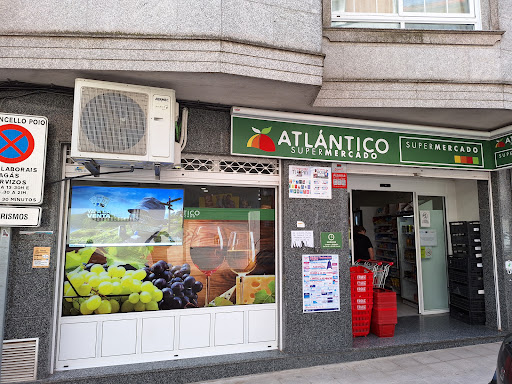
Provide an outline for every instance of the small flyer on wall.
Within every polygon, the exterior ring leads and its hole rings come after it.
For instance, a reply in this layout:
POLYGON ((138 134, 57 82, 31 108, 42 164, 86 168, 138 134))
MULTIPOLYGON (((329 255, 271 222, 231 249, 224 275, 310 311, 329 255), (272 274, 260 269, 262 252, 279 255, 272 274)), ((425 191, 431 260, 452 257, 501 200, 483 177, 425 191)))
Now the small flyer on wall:
POLYGON ((32 268, 47 268, 49 267, 50 257, 50 252, 51 248, 49 247, 34 247, 33 252, 33 261, 32 268))
POLYGON ((336 311, 340 311, 339 278, 339 270, 338 255, 333 255, 320 254, 316 255, 302 255, 303 275, 303 313, 315 312, 336 311))
POLYGON ((294 248, 308 247, 313 248, 314 246, 314 240, 313 231, 307 231, 301 230, 303 231, 291 231, 291 247, 294 248))
POLYGON ((331 168, 327 167, 291 166, 289 168, 289 198, 306 198, 327 199, 331 199, 331 193, 332 189, 331 182, 331 168))
POLYGON ((333 163, 331 167, 332 173, 332 188, 346 189, 347 187, 347 169, 346 164, 342 163, 333 163))

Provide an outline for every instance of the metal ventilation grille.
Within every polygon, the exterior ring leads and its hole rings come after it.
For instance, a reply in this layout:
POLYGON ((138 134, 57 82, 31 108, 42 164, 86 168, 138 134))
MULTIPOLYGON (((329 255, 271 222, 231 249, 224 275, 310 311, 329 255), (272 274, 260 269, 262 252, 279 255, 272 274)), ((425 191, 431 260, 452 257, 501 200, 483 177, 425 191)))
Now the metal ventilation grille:
POLYGON ((128 92, 89 87, 82 87, 81 92, 79 150, 83 152, 130 154, 135 155, 146 155, 146 139, 147 119, 149 98, 147 94, 143 93, 128 92))
POLYGON ((1 361, 0 383, 9 383, 31 381, 36 380, 37 370, 38 339, 25 339, 21 340, 7 340, 3 342, 1 361))
POLYGON ((279 175, 278 162, 274 160, 259 161, 255 161, 255 159, 249 159, 236 157, 222 156, 224 157, 214 156, 205 157, 198 155, 192 155, 182 154, 181 166, 182 170, 215 172, 238 173, 268 175, 279 175))
POLYGON ((247 173, 254 174, 276 174, 276 168, 274 164, 267 164, 259 162, 230 161, 221 161, 220 166, 221 172, 247 173))
MULTIPOLYGON (((279 175, 279 164, 277 160, 267 159, 264 161, 254 162, 255 159, 225 156, 203 156, 195 154, 188 154, 182 153, 181 164, 181 170, 204 172, 215 172, 238 173, 252 174, 269 175, 279 175)), ((75 164, 70 155, 69 145, 66 149, 66 164, 75 164)))
POLYGON ((209 171, 213 172, 215 168, 215 164, 213 160, 209 159, 187 158, 182 158, 181 161, 181 166, 183 170, 204 171, 209 171))

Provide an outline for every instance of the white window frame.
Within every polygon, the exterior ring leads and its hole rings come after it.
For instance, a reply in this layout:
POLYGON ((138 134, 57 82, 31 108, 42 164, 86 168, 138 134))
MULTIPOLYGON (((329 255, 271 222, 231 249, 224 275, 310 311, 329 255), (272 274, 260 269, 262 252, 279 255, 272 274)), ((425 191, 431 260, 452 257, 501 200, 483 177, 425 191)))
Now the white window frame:
MULTIPOLYGON (((273 173, 246 173, 234 171, 221 172, 217 164, 212 170, 197 170, 175 169, 162 171, 160 180, 156 180, 152 170, 136 170, 132 173, 109 174, 97 177, 89 176, 81 180, 102 181, 114 183, 133 182, 144 184, 191 185, 234 186, 256 188, 271 188, 275 190, 275 236, 276 256, 275 263, 276 285, 276 302, 267 304, 195 308, 194 310, 180 309, 165 311, 134 312, 87 316, 62 316, 62 289, 64 281, 63 267, 65 263, 65 249, 67 238, 67 219, 70 195, 70 181, 62 182, 59 221, 59 246, 57 252, 59 257, 54 288, 54 308, 51 359, 50 372, 116 365, 178 360, 188 358, 207 357, 248 352, 257 352, 282 349, 283 338, 282 311, 282 245, 280 240, 282 236, 282 214, 280 161, 276 159, 261 159, 266 163, 273 163, 277 170, 273 173), (102 356, 103 325, 114 321, 135 322, 137 335, 135 353, 102 356), (64 359, 60 359, 62 326, 78 326, 92 324, 95 330, 92 336, 95 340, 94 356, 64 359), (164 319, 173 318, 174 334, 172 350, 157 352, 144 352, 141 341, 144 319, 164 319), (217 315, 225 315, 231 313, 242 313, 244 321, 244 343, 223 345, 215 345, 215 323, 217 315), (209 347, 180 347, 179 327, 193 316, 209 315, 209 347), (254 332, 256 339, 251 340, 250 328, 259 322, 251 322, 251 315, 255 319, 263 318, 271 313, 275 313, 275 340, 259 340, 258 326, 254 332)), ((69 144, 62 149, 63 166, 62 177, 84 176, 85 172, 82 166, 72 162, 69 156, 69 144)), ((198 158, 212 160, 216 164, 220 160, 242 164, 259 162, 258 158, 208 155, 191 155, 183 153, 181 158, 198 158)), ((119 168, 102 168, 102 172, 115 171, 119 168)))
POLYGON ((470 0, 470 12, 466 14, 458 14, 448 13, 444 14, 438 13, 430 13, 408 12, 403 11, 403 0, 397 0, 397 13, 362 13, 348 12, 332 11, 331 22, 353 22, 386 23, 394 23, 400 25, 400 29, 405 29, 406 23, 423 24, 436 24, 459 25, 474 25, 474 30, 481 30, 482 28, 480 4, 480 0, 470 0))

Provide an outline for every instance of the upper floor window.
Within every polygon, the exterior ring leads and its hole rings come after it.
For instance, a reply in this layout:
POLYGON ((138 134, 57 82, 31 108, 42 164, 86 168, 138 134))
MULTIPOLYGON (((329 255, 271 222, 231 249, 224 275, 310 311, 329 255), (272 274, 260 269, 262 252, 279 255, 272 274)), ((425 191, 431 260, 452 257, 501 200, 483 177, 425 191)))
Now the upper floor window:
POLYGON ((481 29, 479 13, 479 0, 332 0, 332 27, 366 28, 426 29, 474 30, 481 29))

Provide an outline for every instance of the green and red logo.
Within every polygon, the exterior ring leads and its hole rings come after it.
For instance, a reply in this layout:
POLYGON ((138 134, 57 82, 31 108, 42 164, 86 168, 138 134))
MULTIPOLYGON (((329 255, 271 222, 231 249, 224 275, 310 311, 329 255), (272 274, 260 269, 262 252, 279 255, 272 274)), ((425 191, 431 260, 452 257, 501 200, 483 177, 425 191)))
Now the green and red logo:
POLYGON ((252 127, 252 129, 256 134, 249 139, 247 143, 247 147, 256 148, 268 152, 275 152, 276 149, 275 144, 271 138, 267 134, 271 132, 272 127, 263 128, 261 131, 259 129, 252 127))
POLYGON ((504 140, 501 140, 497 141, 497 142, 495 146, 495 148, 501 148, 505 147, 505 142, 502 141, 504 140))

